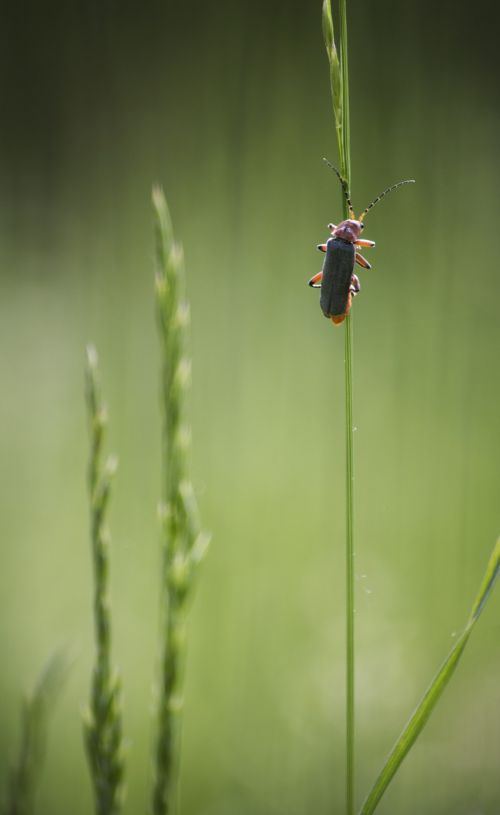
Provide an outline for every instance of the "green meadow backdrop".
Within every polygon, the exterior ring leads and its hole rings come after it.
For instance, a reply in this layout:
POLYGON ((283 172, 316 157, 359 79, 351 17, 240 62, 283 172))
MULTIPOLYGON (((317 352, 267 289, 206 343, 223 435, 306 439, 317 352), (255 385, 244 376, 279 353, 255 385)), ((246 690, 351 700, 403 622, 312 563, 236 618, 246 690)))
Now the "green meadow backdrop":
MULTIPOLYGON (((342 209, 338 181, 320 159, 337 159, 319 2, 245 0, 47 3, 6 8, 1 33, 0 230, 1 471, 0 476, 0 783, 17 746, 21 697, 54 647, 68 645, 76 659, 52 720, 37 812, 42 815, 91 813, 91 790, 82 743, 81 712, 87 700, 92 662, 91 574, 85 477, 87 442, 83 389, 84 347, 92 339, 99 349, 103 385, 110 414, 109 449, 120 457, 111 506, 114 658, 123 675, 128 777, 127 815, 146 811, 149 797, 153 683, 157 664, 159 552, 156 510, 160 486, 159 364, 153 302, 151 184, 163 183, 186 258, 191 309, 193 469, 204 525, 214 534, 190 616, 181 784, 182 815, 328 815, 342 812, 344 685, 344 458, 343 333, 325 320, 307 280, 322 267, 316 247, 342 209)), ((367 217, 366 236, 377 241, 354 306, 355 521, 357 568, 357 794, 360 801, 406 718, 464 622, 500 526, 499 345, 500 274, 497 256, 500 174, 498 9, 487 0, 466 4, 353 0, 350 5, 350 66, 354 204, 360 210, 390 183, 413 176, 418 182, 391 195, 367 217)), ((500 810, 500 596, 493 598, 439 707, 380 806, 380 815, 486 815, 500 810)))

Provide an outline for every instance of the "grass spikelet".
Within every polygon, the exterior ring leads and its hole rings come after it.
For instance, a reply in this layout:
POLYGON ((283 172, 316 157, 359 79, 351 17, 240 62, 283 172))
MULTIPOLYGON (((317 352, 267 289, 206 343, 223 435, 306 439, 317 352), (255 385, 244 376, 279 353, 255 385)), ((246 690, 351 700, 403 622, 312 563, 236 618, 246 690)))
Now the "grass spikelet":
POLYGON ((198 567, 206 551, 209 539, 201 529, 197 504, 190 477, 190 454, 191 434, 186 415, 186 395, 190 385, 191 364, 186 352, 186 338, 189 325, 189 309, 184 297, 184 268, 182 248, 175 243, 169 211, 161 188, 154 187, 152 196, 155 219, 156 267, 155 274, 156 304, 162 372, 161 386, 163 487, 160 505, 161 537, 163 550, 161 675, 160 680, 152 810, 155 815, 163 815, 175 811, 177 800, 177 782, 180 740, 180 721, 183 704, 182 694, 187 602, 192 593, 198 567))
POLYGON ((92 554, 94 577, 94 612, 96 659, 93 674, 90 704, 84 716, 84 731, 86 748, 94 791, 96 815, 117 815, 121 812, 124 790, 124 767, 122 737, 121 689, 120 677, 111 668, 111 618, 108 593, 109 567, 108 538, 105 523, 112 478, 117 466, 116 458, 110 457, 102 465, 102 450, 107 420, 107 411, 101 400, 98 383, 98 365, 97 352, 90 346, 87 350, 86 391, 90 438, 90 454, 88 476, 92 554))
MULTIPOLYGON (((340 154, 343 143, 343 99, 342 88, 341 67, 335 41, 334 28, 330 0, 323 0, 322 15, 323 34, 328 58, 330 66, 330 83, 336 131, 340 154)), ((345 167, 341 170, 344 174, 345 167)))

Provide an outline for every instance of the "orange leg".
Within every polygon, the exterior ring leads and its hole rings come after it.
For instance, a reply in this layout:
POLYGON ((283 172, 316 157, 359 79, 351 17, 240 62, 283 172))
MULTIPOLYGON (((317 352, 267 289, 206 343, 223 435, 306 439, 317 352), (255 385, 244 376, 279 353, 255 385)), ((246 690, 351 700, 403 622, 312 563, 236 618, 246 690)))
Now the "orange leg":
POLYGON ((372 248, 375 246, 375 242, 367 239, 359 239, 354 242, 356 246, 358 246, 366 248, 372 248))
POLYGON ((312 287, 319 288, 321 287, 321 282, 323 274, 323 272, 321 271, 315 275, 309 280, 308 285, 312 287))
POLYGON ((323 244, 318 244, 317 247, 318 250, 324 253, 326 253, 327 249, 327 244, 325 243, 323 244))
POLYGON ((368 269, 372 269, 371 265, 360 253, 356 252, 355 255, 355 259, 358 264, 362 267, 368 269))

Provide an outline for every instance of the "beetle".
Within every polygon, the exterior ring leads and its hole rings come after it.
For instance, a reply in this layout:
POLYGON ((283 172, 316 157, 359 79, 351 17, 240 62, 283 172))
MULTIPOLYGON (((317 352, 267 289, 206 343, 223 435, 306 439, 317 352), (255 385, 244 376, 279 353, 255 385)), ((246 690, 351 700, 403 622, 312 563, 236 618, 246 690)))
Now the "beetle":
POLYGON ((354 272, 355 262, 363 268, 370 269, 371 265, 357 249, 362 248, 373 248, 376 242, 360 237, 364 227, 363 221, 366 215, 380 200, 390 192, 405 184, 414 183, 414 179, 401 181, 389 187, 373 200, 356 220, 346 181, 339 172, 328 160, 323 159, 336 174, 340 181, 348 207, 349 218, 344 220, 337 225, 329 224, 330 237, 324 244, 319 244, 317 248, 326 254, 322 270, 309 280, 309 286, 316 288, 321 288, 320 305, 323 314, 336 325, 341 324, 349 313, 352 303, 352 298, 358 294, 361 288, 359 279, 354 272))

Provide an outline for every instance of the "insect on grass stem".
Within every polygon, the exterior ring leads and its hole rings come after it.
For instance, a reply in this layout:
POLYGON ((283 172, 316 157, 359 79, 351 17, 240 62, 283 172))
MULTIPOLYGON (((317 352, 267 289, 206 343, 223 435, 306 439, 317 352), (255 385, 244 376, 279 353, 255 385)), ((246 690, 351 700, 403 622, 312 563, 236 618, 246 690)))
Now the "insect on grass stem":
MULTIPOLYGON (((354 762, 355 758, 354 741, 355 713, 354 686, 355 676, 354 639, 354 532, 353 528, 354 484, 353 449, 352 348, 353 344, 352 315, 348 313, 345 319, 345 420, 346 444, 346 815, 354 815, 354 762)), ((340 39, 339 43, 340 59, 335 42, 333 19, 330 0, 324 0, 322 19, 325 43, 330 66, 330 82, 341 175, 349 191, 351 186, 349 95, 347 28, 347 0, 339 0, 340 39)), ((348 202, 343 200, 344 218, 349 218, 348 202)))

